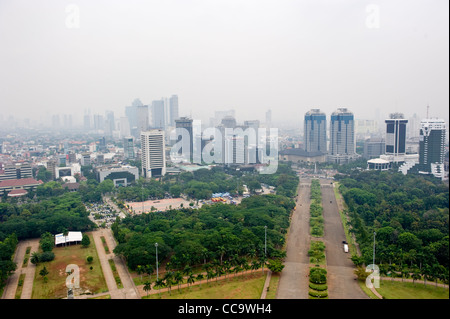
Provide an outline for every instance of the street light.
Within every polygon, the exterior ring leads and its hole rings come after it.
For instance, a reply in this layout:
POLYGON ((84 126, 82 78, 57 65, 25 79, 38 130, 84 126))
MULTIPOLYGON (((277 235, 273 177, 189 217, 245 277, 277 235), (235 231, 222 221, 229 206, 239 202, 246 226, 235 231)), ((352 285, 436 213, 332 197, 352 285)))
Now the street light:
POLYGON ((156 253, 156 268, 157 276, 157 280, 159 279, 158 274, 158 253, 157 246, 158 248, 158 243, 155 243, 156 253))
POLYGON ((374 234, 373 249, 373 268, 375 264, 375 240, 376 232, 372 233, 374 234))
POLYGON ((265 257, 267 253, 267 226, 264 226, 265 230, 265 257))

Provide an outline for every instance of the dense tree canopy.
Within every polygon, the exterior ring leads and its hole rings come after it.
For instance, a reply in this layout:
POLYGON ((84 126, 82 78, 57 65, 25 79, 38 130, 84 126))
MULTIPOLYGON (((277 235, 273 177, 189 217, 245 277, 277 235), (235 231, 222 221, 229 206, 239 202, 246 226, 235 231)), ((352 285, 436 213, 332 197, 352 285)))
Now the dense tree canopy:
POLYGON ((134 270, 139 265, 154 264, 156 256, 155 243, 158 243, 158 257, 160 261, 166 259, 174 266, 180 268, 186 265, 197 264, 214 259, 222 261, 235 255, 248 255, 254 253, 261 254, 264 250, 265 226, 267 226, 267 252, 269 256, 278 257, 283 254, 281 250, 284 243, 284 236, 289 225, 289 216, 295 204, 293 200, 285 196, 273 195, 262 195, 244 199, 241 204, 236 206, 223 204, 206 205, 198 209, 185 209, 139 215, 126 218, 115 223, 112 228, 115 236, 119 243, 114 252, 123 255, 126 259, 129 267, 134 270))
POLYGON ((413 267, 421 268, 425 265, 431 266, 439 264, 448 269, 449 265, 449 187, 438 180, 429 177, 391 172, 367 171, 352 171, 347 175, 339 175, 335 177, 341 184, 340 189, 347 205, 352 227, 357 237, 364 259, 367 264, 371 263, 373 251, 373 232, 376 232, 376 262, 389 264, 406 265, 413 267))

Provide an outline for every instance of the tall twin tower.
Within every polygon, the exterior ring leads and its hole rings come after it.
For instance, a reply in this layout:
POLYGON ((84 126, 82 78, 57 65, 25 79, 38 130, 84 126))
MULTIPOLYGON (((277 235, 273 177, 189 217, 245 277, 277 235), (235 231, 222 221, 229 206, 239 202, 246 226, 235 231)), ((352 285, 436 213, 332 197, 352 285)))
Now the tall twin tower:
POLYGON ((356 149, 354 115, 346 108, 339 108, 331 114, 330 123, 330 144, 327 148, 327 130, 326 115, 318 109, 312 109, 305 114, 304 121, 304 148, 307 153, 319 152, 327 154, 327 160, 337 163, 347 163, 357 158, 356 149))

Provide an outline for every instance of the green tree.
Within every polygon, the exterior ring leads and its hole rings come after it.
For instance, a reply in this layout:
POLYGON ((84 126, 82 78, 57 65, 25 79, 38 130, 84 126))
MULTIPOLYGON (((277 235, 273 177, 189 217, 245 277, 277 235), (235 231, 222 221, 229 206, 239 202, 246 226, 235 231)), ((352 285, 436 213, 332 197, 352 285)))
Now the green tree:
POLYGON ((151 289, 151 283, 150 281, 146 281, 145 283, 144 281, 144 285, 143 289, 147 292, 147 297, 148 295, 148 294, 151 289))
POLYGON ((45 266, 40 270, 39 274, 42 278, 43 276, 44 283, 48 282, 47 281, 47 277, 46 277, 49 273, 49 272, 45 266))
POLYGON ((83 248, 87 248, 90 244, 90 240, 88 235, 87 234, 83 234, 82 237, 81 244, 83 248))
POLYGON ((269 270, 275 273, 279 273, 283 270, 284 266, 282 262, 279 260, 270 259, 269 261, 268 259, 268 263, 267 267, 269 268, 269 270))

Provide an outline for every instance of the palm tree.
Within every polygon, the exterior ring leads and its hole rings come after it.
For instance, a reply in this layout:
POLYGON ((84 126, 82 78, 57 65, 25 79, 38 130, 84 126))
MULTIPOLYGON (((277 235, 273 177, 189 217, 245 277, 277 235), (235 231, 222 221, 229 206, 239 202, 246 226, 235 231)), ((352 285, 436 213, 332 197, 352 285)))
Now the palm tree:
POLYGON ((204 260, 204 265, 206 264, 206 260, 209 256, 209 252, 208 249, 204 248, 203 248, 201 253, 204 260))
POLYGON ((150 277, 151 275, 154 271, 154 267, 150 264, 146 265, 144 268, 144 272, 150 277))
POLYGON ((180 285, 183 281, 183 276, 181 272, 180 271, 176 271, 174 274, 174 284, 175 282, 178 286, 178 290, 180 293, 180 285))
POLYGON ((420 279, 421 277, 419 269, 415 268, 413 271, 412 277, 413 281, 414 286, 415 285, 415 281, 420 279))
POLYGON ((171 271, 169 271, 165 273, 164 277, 165 283, 169 290, 169 294, 171 295, 171 287, 174 282, 173 280, 174 276, 173 272, 171 271))
POLYGON ((39 262, 39 253, 37 252, 33 252, 31 255, 31 260, 30 258, 31 263, 37 265, 39 262))
POLYGON ((161 288, 165 286, 165 284, 164 279, 157 279, 155 282, 154 286, 155 288, 158 287, 160 298, 161 296, 161 288))
POLYGON ((208 269, 207 274, 207 284, 209 280, 210 279, 214 278, 215 274, 211 269, 208 269))
POLYGON ((192 272, 192 268, 188 265, 187 264, 183 270, 183 274, 186 276, 187 276, 192 272))
POLYGON ((251 269, 251 265, 249 263, 245 262, 243 265, 243 268, 245 272, 246 272, 251 269))
POLYGON ((257 260, 253 260, 251 265, 252 273, 254 269, 255 270, 259 269, 260 265, 260 264, 257 260))
POLYGON ((238 265, 238 267, 237 265, 234 269, 235 276, 241 271, 244 269, 242 267, 238 265))
POLYGON ((148 298, 148 293, 151 289, 151 283, 150 281, 146 281, 145 283, 144 281, 144 285, 143 289, 147 292, 147 296, 148 298))
POLYGON ((190 289, 190 286, 189 285, 194 283, 195 281, 195 275, 194 277, 193 273, 190 273, 187 279, 187 281, 189 289, 190 289))
POLYGON ((142 274, 144 271, 143 267, 142 265, 138 265, 136 269, 137 274, 140 275, 140 280, 142 283, 142 274))
POLYGON ((201 280, 205 279, 204 278, 204 275, 200 273, 201 274, 198 274, 196 278, 197 280, 198 282, 199 280, 200 286, 201 289, 201 280))

